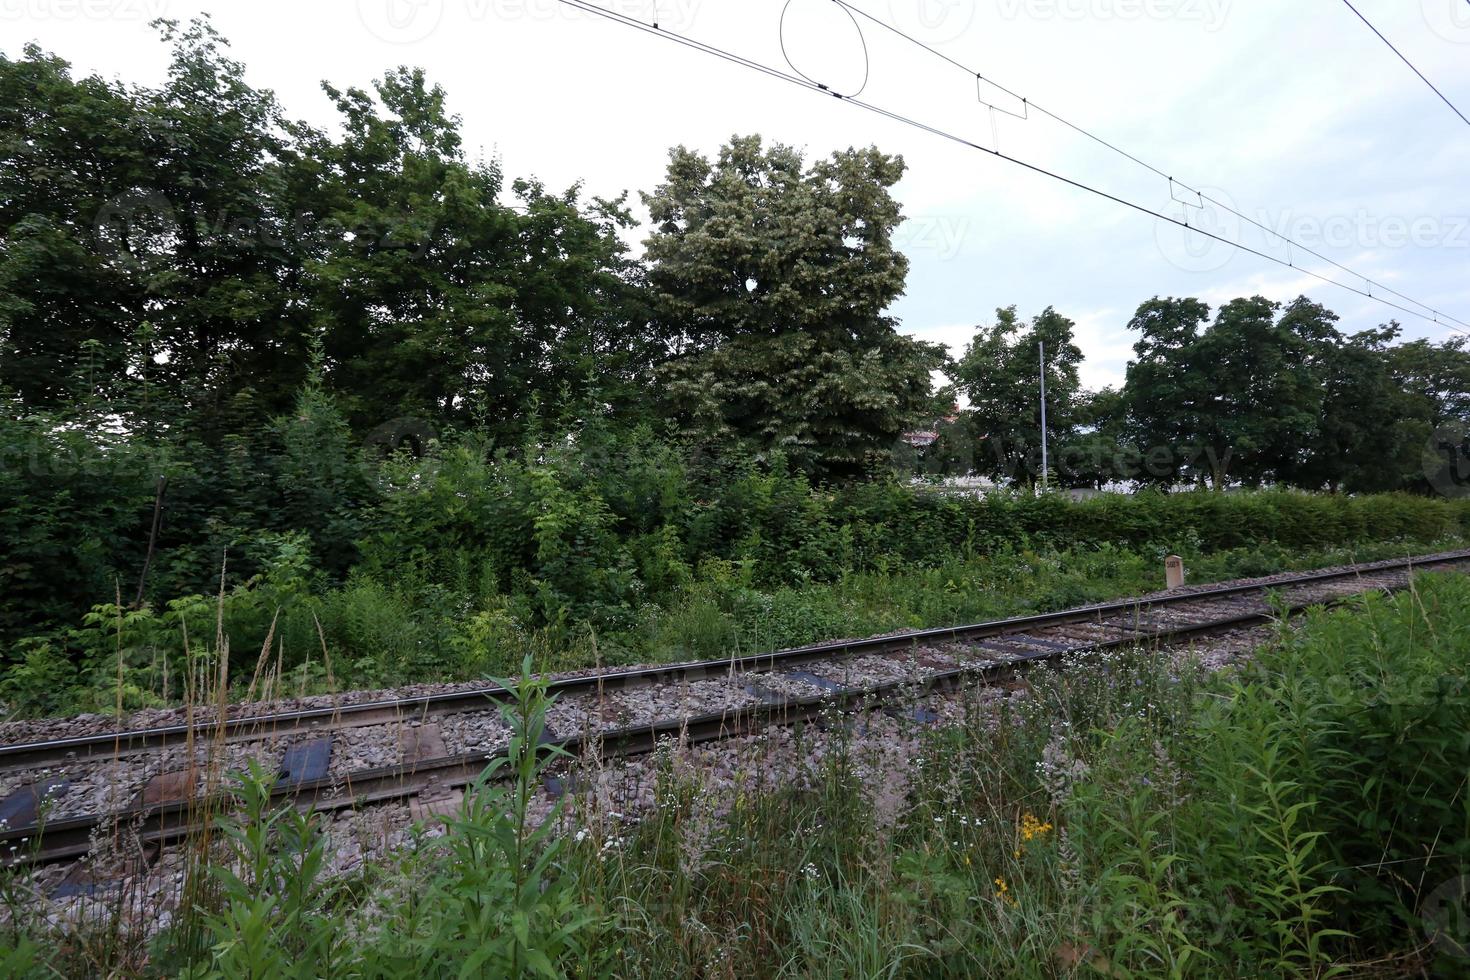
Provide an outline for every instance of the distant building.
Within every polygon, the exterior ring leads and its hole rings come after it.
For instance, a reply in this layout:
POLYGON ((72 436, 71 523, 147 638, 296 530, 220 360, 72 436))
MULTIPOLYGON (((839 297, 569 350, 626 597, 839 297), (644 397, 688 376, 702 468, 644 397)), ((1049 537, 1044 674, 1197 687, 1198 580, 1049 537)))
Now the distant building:
POLYGON ((935 419, 932 428, 904 433, 901 440, 914 448, 923 449, 931 447, 938 441, 940 429, 957 422, 959 418, 959 408, 957 404, 952 406, 950 414, 935 419))

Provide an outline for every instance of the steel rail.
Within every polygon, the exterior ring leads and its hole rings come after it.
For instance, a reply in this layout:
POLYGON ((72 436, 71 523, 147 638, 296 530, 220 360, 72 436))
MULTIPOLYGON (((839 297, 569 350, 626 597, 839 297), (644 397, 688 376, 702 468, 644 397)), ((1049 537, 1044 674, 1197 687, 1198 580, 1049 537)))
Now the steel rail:
MULTIPOLYGON (((815 660, 895 650, 930 642, 958 642, 999 637, 1038 628, 1082 623, 1107 616, 1275 590, 1470 559, 1470 549, 1306 573, 1267 583, 1247 583, 1145 598, 1133 598, 1054 612, 952 627, 930 628, 877 637, 821 643, 765 653, 594 674, 550 682, 547 692, 561 698, 675 682, 687 682, 723 674, 767 672, 815 660)), ((326 730, 337 731, 458 713, 490 710, 512 698, 502 685, 464 691, 142 729, 0 746, 0 771, 11 771, 163 749, 193 741, 254 741, 302 731, 326 730)))
MULTIPOLYGON (((651 752, 666 738, 701 744, 822 719, 830 714, 876 708, 901 697, 916 698, 974 683, 993 684, 1041 664, 1061 662, 1066 657, 1115 649, 1171 645, 1203 635, 1264 624, 1320 607, 1333 607, 1371 592, 1394 593, 1407 584, 1377 586, 1352 595, 1304 601, 1275 610, 1258 610, 1198 623, 1181 624, 1121 637, 1079 642, 1066 648, 1017 655, 932 673, 917 679, 900 679, 813 696, 758 702, 702 715, 668 719, 631 727, 549 740, 543 744, 573 757, 596 752, 605 757, 628 757, 651 752)), ((38 865, 79 858, 110 837, 128 839, 130 845, 166 845, 185 838, 200 827, 196 814, 217 814, 234 802, 232 794, 220 793, 215 796, 129 808, 109 813, 52 820, 28 827, 0 829, 0 866, 38 865)), ((331 812, 470 786, 495 763, 506 761, 504 750, 462 754, 276 786, 271 793, 271 803, 331 812)))

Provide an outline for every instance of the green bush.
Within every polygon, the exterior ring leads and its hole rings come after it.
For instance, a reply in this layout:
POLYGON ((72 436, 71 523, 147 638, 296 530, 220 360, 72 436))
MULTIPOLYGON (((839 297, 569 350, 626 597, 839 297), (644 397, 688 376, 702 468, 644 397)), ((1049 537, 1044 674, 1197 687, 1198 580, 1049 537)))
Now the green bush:
POLYGON ((1409 932, 1428 933, 1419 908, 1435 888, 1470 874, 1470 800, 1465 783, 1470 764, 1470 584, 1462 575, 1421 577, 1414 593, 1389 601, 1371 598, 1353 615, 1322 615, 1242 677, 1264 710, 1292 721, 1293 729, 1283 741, 1294 752, 1294 777, 1316 805, 1312 825, 1323 834, 1321 850, 1330 861, 1332 883, 1342 891, 1336 910, 1339 921, 1363 942, 1386 948, 1409 932))
MULTIPOLYGON (((1 697, 24 712, 116 706, 119 674, 126 708, 178 696, 186 643, 229 656, 237 675, 249 675, 268 640, 274 648, 263 660, 300 691, 319 686, 328 673, 352 685, 478 677, 506 669, 530 648, 567 664, 701 656, 1081 603, 1153 587, 1162 556, 1183 554, 1197 579, 1278 571, 1302 553, 1408 553, 1465 535, 1470 503, 1400 495, 1365 497, 1268 492, 1108 495, 1076 504, 1063 495, 955 494, 887 482, 816 487, 778 458, 693 463, 646 428, 618 434, 596 424, 513 451, 475 435, 448 435, 411 454, 373 461, 355 449, 330 398, 308 387, 293 413, 254 433, 107 449, 101 476, 3 469, 0 483, 18 502, 0 512, 0 531, 16 540, 0 569, 8 600, 0 608, 1 697), (154 471, 169 476, 162 529, 141 609, 131 603, 148 543, 154 471), (22 691, 50 662, 31 653, 42 646, 67 663, 76 680, 66 695, 22 691)), ((5 431, 16 440, 76 440, 75 430, 14 423, 5 431)))
MULTIPOLYGON (((1183 739, 1134 718, 1105 733, 1089 761, 1090 775, 1066 810, 1066 822, 1095 864, 1099 890, 1095 933, 1116 968, 1148 972, 1149 963, 1169 963, 1178 975, 1311 976, 1333 973, 1336 964, 1410 952, 1443 923, 1425 920, 1425 898, 1470 873, 1470 805, 1463 786, 1470 764, 1470 581, 1456 575, 1420 578, 1415 591, 1392 599, 1367 597, 1355 611, 1319 612, 1200 699, 1183 739)), ((1442 967, 1452 976, 1464 965, 1447 957, 1442 967)))

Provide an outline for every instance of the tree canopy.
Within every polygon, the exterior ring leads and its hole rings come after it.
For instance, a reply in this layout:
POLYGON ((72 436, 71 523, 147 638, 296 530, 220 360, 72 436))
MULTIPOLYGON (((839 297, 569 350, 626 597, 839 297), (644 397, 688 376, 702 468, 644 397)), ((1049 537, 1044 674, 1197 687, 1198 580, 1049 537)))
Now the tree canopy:
POLYGON ((733 445, 761 454, 779 452, 802 469, 823 476, 850 476, 879 466, 931 392, 930 374, 944 362, 941 349, 901 335, 885 310, 902 293, 908 262, 893 246, 892 235, 903 216, 889 189, 903 176, 903 161, 872 148, 846 150, 808 164, 797 150, 779 145, 765 147, 758 136, 736 137, 712 161, 682 146, 672 150, 665 182, 643 198, 655 227, 645 244, 651 302, 670 355, 659 371, 666 406, 693 440, 709 445, 733 445))
POLYGON ((972 458, 941 448, 953 463, 946 468, 1031 483, 1039 473, 1039 341, 1046 338, 1049 427, 1055 472, 1063 481, 1082 486, 1138 483, 1158 485, 1279 485, 1362 492, 1429 488, 1422 455, 1435 430, 1470 420, 1470 356, 1466 338, 1398 343, 1402 330, 1396 322, 1344 335, 1336 313, 1304 296, 1283 305, 1258 295, 1233 300, 1214 312, 1198 298, 1155 297, 1139 305, 1128 326, 1138 337, 1122 389, 1089 392, 1077 382, 1081 354, 1071 342, 1072 323, 1048 307, 1026 330, 1014 307, 998 311, 997 324, 980 328, 952 374, 970 403, 956 427, 974 445, 972 458))
POLYGON ((1075 433, 1081 411, 1079 369, 1083 354, 1073 341, 1075 323, 1049 307, 1026 325, 1019 319, 1016 306, 997 310, 995 325, 980 328, 953 370, 953 376, 960 391, 969 399, 968 425, 977 444, 976 470, 987 475, 1031 482, 1040 472, 1042 371, 1046 379, 1048 437, 1060 446, 1075 433))
POLYGON ((157 25, 172 54, 166 78, 152 87, 77 76, 65 61, 33 46, 0 61, 0 405, 0 640, 24 636, 39 623, 74 622, 99 599, 171 600, 215 589, 222 569, 250 584, 281 576, 410 584, 422 602, 469 594, 502 597, 538 629, 566 620, 628 628, 649 591, 688 581, 703 558, 819 567, 834 547, 861 549, 859 528, 808 535, 812 498, 842 491, 886 507, 885 478, 974 473, 1027 488, 1040 477, 1040 373, 1044 368, 1054 486, 1289 486, 1347 492, 1459 488, 1470 420, 1470 349, 1464 341, 1405 340, 1397 323, 1342 326, 1336 314, 1311 298, 1240 297, 1215 310, 1195 297, 1152 297, 1127 322, 1137 341, 1121 388, 1087 391, 1076 325, 1060 307, 998 309, 958 358, 907 335, 890 310, 904 291, 909 262, 893 241, 904 216, 894 195, 905 161, 871 146, 815 155, 741 134, 710 154, 679 146, 642 196, 650 221, 640 227, 626 193, 610 197, 506 175, 499 160, 467 153, 449 95, 418 68, 393 68, 363 87, 323 84, 338 124, 321 130, 290 118, 270 92, 256 88, 206 19, 157 25))

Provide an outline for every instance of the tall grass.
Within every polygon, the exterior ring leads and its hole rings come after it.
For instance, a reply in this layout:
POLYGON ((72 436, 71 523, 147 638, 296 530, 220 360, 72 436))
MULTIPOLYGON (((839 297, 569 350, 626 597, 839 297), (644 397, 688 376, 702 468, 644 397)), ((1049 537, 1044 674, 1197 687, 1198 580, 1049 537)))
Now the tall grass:
MULTIPOLYGON (((518 731, 506 769, 481 782, 442 829, 425 828, 404 851, 349 874, 325 872, 330 837, 312 815, 269 812, 261 773, 240 782, 244 813, 223 818, 206 869, 218 890, 214 899, 178 909, 175 923, 127 963, 140 972, 212 976, 1058 977, 1220 977, 1465 974, 1463 922, 1428 901, 1470 872, 1466 799, 1470 581, 1440 575, 1393 599, 1367 597, 1354 609, 1314 614, 1238 670, 1210 676, 1183 653, 1115 652, 1034 674, 1010 698, 982 688, 962 693, 934 728, 874 715, 750 741, 735 771, 669 743, 638 771, 646 789, 609 797, 596 759, 580 776, 588 792, 548 806, 536 799, 549 766, 564 764, 535 749, 546 708, 544 689, 525 672, 509 719, 518 731)), ((81 933, 61 942, 15 895, 12 875, 2 962, 14 976, 103 967, 81 933)))
MULTIPOLYGON (((645 602, 628 628, 611 634, 572 624, 537 628, 521 622, 503 597, 450 592, 410 580, 389 585, 364 577, 318 594, 294 565, 294 551, 260 578, 216 596, 179 599, 161 611, 99 606, 72 638, 82 655, 46 641, 29 645, 0 678, 0 709, 19 717, 86 711, 103 712, 187 703, 184 680, 191 669, 183 637, 213 636, 242 650, 262 648, 261 657, 236 658, 226 696, 232 700, 261 693, 253 681, 262 663, 278 674, 271 693, 288 696, 416 683, 484 680, 514 672, 528 650, 538 671, 717 658, 839 638, 1021 615, 1133 595, 1162 588, 1164 549, 1106 545, 1065 551, 1004 548, 923 567, 904 563, 791 586, 760 586, 749 565, 709 559, 660 602, 645 602)), ((1185 550, 1192 584, 1448 549, 1463 543, 1451 538, 1421 543, 1396 542, 1301 550, 1268 544, 1209 553, 1185 550)))

